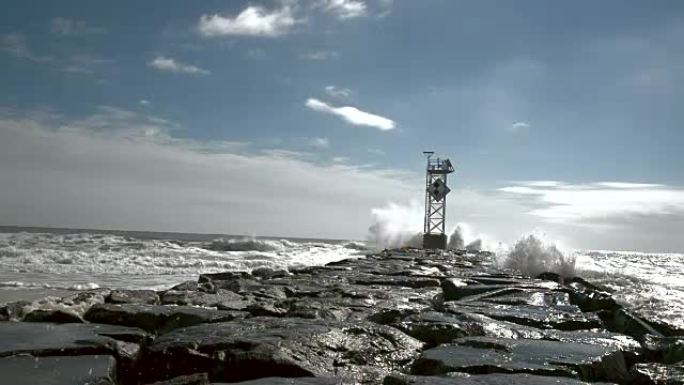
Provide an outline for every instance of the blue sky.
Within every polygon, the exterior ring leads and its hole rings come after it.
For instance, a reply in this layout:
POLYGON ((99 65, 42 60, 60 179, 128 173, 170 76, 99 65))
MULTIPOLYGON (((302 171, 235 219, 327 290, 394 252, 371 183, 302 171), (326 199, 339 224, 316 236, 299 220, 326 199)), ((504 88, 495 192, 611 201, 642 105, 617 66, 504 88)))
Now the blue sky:
POLYGON ((684 4, 679 1, 583 1, 563 2, 533 1, 284 0, 274 1, 25 2, 8 1, 0 18, 0 134, 4 139, 0 176, 13 186, 0 189, 0 216, 6 224, 94 227, 362 238, 373 219, 372 209, 421 200, 421 151, 431 149, 452 158, 458 169, 453 179, 449 208, 451 222, 465 222, 482 234, 508 242, 527 231, 540 230, 574 247, 682 251, 684 244, 677 236, 684 228, 683 174, 684 116, 684 4), (251 197, 223 179, 250 174, 241 187, 262 192, 251 197), (80 141, 91 149, 72 148, 80 141))

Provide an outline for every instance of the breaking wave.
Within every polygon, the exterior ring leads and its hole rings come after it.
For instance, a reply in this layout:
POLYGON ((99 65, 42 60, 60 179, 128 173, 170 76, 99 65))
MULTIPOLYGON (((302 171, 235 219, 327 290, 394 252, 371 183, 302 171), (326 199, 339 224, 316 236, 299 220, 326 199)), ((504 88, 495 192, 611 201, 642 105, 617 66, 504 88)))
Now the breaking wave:
POLYGON ((0 287, 11 288, 45 288, 75 290, 86 290, 98 287, 119 288, 165 288, 188 279, 196 279, 198 274, 228 271, 251 271, 256 268, 265 267, 281 270, 306 266, 319 265, 347 258, 356 258, 365 256, 366 249, 364 244, 356 242, 335 242, 261 239, 257 238, 226 238, 191 241, 160 239, 139 239, 135 237, 103 234, 0 233, 0 287))
POLYGON ((574 255, 569 254, 565 254, 558 249, 555 244, 546 242, 534 235, 527 235, 518 241, 514 246, 504 257, 502 264, 504 268, 514 270, 525 275, 532 276, 536 276, 544 272, 553 272, 565 277, 571 277, 575 276, 575 265, 576 259, 574 255))

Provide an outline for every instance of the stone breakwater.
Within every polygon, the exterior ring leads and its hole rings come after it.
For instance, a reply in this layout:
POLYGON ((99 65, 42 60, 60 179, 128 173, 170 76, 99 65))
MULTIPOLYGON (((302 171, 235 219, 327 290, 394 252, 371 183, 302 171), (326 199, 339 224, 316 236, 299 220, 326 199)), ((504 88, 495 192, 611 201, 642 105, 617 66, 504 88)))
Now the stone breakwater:
POLYGON ((490 254, 463 252, 436 253, 409 249, 385 251, 362 259, 347 260, 290 272, 259 268, 250 274, 235 272, 207 274, 164 291, 98 289, 66 297, 5 304, 0 309, 0 384, 172 384, 179 385, 221 383, 262 384, 449 384, 483 385, 612 383, 617 384, 684 384, 684 331, 668 328, 634 315, 614 301, 608 292, 579 278, 565 280, 549 272, 533 278, 493 272, 490 254))

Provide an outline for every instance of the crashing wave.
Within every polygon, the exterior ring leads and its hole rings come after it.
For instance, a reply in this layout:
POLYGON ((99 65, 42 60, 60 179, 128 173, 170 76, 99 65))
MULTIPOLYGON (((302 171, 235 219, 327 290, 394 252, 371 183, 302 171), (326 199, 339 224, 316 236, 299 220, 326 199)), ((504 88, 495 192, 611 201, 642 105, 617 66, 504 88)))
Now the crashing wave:
POLYGON ((286 240, 263 240, 252 238, 235 239, 233 238, 218 238, 204 247, 209 250, 220 251, 259 251, 264 252, 277 251, 281 251, 288 247, 292 247, 293 243, 286 240))
POLYGON ((553 244, 547 244, 534 235, 529 235, 519 240, 506 256, 503 262, 503 267, 509 269, 514 270, 529 276, 536 276, 544 272, 553 272, 565 277, 571 277, 575 276, 575 257, 572 255, 567 255, 562 252, 553 244))

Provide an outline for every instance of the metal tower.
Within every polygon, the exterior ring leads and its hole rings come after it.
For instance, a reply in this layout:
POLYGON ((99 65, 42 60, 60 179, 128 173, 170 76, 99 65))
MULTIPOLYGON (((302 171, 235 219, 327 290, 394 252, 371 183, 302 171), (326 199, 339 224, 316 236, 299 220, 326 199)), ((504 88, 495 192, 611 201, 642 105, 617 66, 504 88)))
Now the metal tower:
POLYGON ((451 191, 447 185, 447 175, 455 171, 449 159, 432 158, 434 152, 428 151, 422 153, 427 155, 426 182, 425 201, 424 235, 423 236, 423 248, 428 249, 446 249, 447 243, 447 237, 445 231, 446 195, 451 191))

